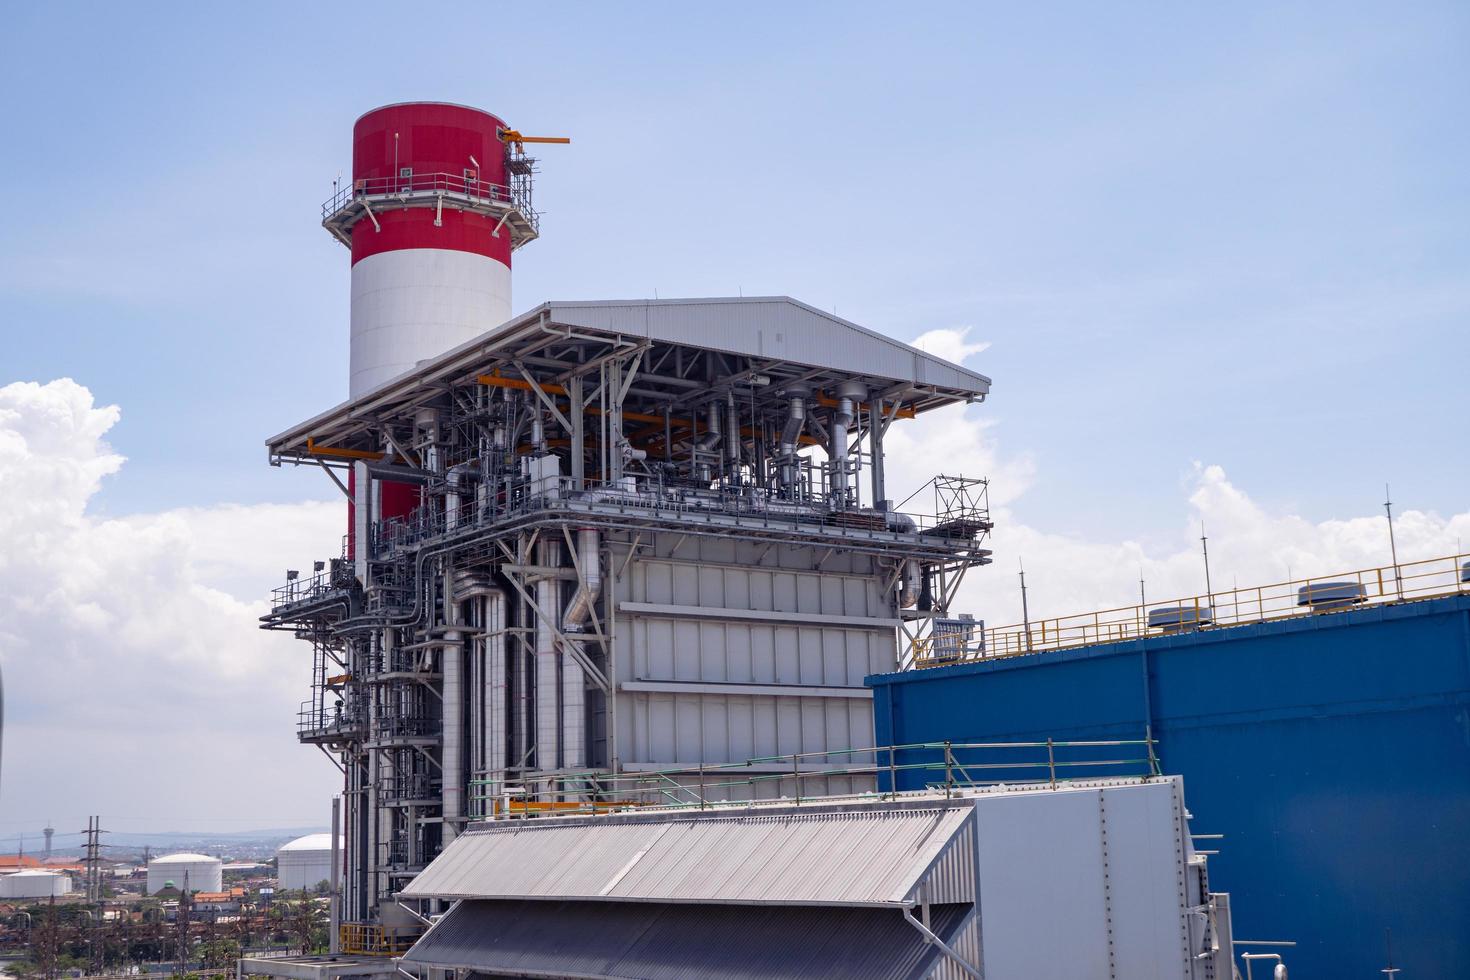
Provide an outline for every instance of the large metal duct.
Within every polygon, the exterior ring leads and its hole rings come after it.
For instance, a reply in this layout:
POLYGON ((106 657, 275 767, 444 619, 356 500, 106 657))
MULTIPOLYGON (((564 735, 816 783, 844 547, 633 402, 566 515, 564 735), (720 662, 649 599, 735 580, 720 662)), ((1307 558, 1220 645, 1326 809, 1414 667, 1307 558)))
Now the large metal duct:
MULTIPOLYGON (((462 630, 451 628, 445 631, 441 650, 442 704, 441 780, 442 786, 442 839, 446 845, 456 837, 464 817, 464 729, 463 724, 464 696, 463 673, 464 651, 462 630)), ((447 627, 461 626, 458 602, 455 595, 453 572, 446 562, 443 583, 443 613, 447 627)))
POLYGON ((482 624, 485 631, 485 664, 482 679, 483 700, 484 750, 483 764, 487 782, 485 790, 488 801, 483 813, 487 815, 492 811, 488 802, 498 797, 503 789, 508 753, 507 685, 509 664, 506 654, 506 596, 502 590, 495 588, 482 598, 484 614, 482 624))
MULTIPOLYGON (((918 602, 921 592, 922 570, 918 560, 906 559, 903 564, 898 603, 901 608, 911 608, 918 602)), ((891 512, 887 514, 888 527, 904 533, 914 533, 917 528, 916 522, 910 516, 896 512, 891 512)))
POLYGON ((447 490, 445 507, 446 529, 455 529, 460 522, 463 488, 466 480, 478 476, 478 462, 465 462, 450 467, 446 472, 447 490))
POLYGON ((487 803, 476 815, 489 815, 488 803, 501 794, 507 754, 506 671, 505 614, 506 594, 483 574, 462 572, 455 576, 456 602, 469 602, 470 622, 476 629, 473 641, 475 654, 471 659, 471 684, 470 773, 473 778, 483 772, 487 780, 480 793, 487 803))
POLYGON ((857 405, 867 394, 867 387, 856 381, 842 382, 838 389, 837 405, 832 414, 829 448, 832 491, 837 500, 844 500, 848 486, 847 473, 848 466, 849 430, 856 416, 857 405))
MULTIPOLYGON (((536 767, 545 770, 559 769, 560 741, 560 720, 558 706, 558 656, 556 646, 556 619, 559 613, 558 580, 546 576, 536 583, 536 603, 539 609, 535 632, 535 689, 536 767)), ((561 547, 559 542, 544 539, 538 546, 538 563, 545 568, 555 568, 561 564, 561 547)))
MULTIPOLYGON (((585 672, 577 658, 569 651, 562 659, 563 757, 566 769, 580 769, 586 766, 586 731, 585 672)), ((600 544, 598 530, 584 527, 577 532, 577 560, 581 581, 563 613, 563 633, 581 632, 601 591, 600 544)), ((568 637, 568 643, 576 645, 585 656, 585 644, 568 637)))
POLYGON ((729 465, 729 475, 732 480, 738 479, 741 462, 742 446, 742 438, 739 414, 733 387, 727 394, 727 409, 728 417, 726 446, 729 465))
POLYGON ((703 450, 711 450, 718 446, 722 438, 722 425, 720 415, 720 404, 716 399, 709 403, 706 414, 707 422, 707 431, 699 439, 697 443, 698 447, 703 450))
POLYGON ((779 451, 781 459, 779 475, 781 486, 788 489, 795 484, 797 476, 796 458, 799 440, 806 423, 806 405, 805 400, 810 391, 804 387, 794 386, 785 390, 789 399, 787 419, 780 434, 779 451))

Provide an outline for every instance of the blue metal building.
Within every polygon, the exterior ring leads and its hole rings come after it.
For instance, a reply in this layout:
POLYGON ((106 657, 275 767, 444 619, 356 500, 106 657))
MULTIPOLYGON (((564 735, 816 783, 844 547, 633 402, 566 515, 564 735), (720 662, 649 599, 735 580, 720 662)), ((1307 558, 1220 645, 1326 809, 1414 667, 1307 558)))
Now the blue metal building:
MULTIPOLYGON (((1299 942, 1289 959, 1294 977, 1376 977, 1385 964, 1385 930, 1391 928, 1395 962, 1404 977, 1470 977, 1470 596, 1460 595, 1273 621, 871 677, 878 745, 929 742, 1139 739, 1152 732, 1163 772, 1182 774, 1196 831, 1225 834, 1211 866, 1213 887, 1232 892, 1237 937, 1299 942)), ((898 771, 900 788, 915 788, 933 773, 898 771)))

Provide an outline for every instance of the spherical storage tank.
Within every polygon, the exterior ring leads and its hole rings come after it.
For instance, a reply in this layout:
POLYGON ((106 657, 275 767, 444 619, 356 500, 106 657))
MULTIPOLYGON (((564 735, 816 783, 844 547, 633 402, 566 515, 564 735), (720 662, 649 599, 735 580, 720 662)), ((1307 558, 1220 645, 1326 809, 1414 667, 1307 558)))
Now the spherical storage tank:
MULTIPOLYGON (((282 846, 277 853, 278 883, 281 889, 289 891, 310 890, 331 878, 332 835, 328 833, 319 833, 301 837, 282 846)), ((339 852, 342 845, 339 837, 339 852)))
POLYGON ((218 892, 222 890, 222 863, 220 859, 200 854, 184 853, 159 857, 149 862, 147 870, 147 893, 155 894, 171 884, 182 892, 186 887, 189 892, 218 892))
POLYGON ((34 898, 67 895, 71 890, 72 881, 66 875, 48 871, 27 869, 0 877, 0 898, 34 898))

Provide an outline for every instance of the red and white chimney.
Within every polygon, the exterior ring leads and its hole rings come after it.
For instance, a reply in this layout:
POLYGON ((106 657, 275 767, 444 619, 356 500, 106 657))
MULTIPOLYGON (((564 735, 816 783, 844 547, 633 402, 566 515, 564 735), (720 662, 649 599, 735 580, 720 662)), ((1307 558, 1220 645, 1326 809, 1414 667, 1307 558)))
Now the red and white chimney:
POLYGON ((362 115, 354 126, 352 178, 326 207, 323 225, 352 251, 349 397, 355 398, 428 359, 500 325, 511 317, 511 250, 536 237, 536 217, 529 205, 529 160, 512 156, 501 134, 508 129, 502 120, 482 110, 444 103, 416 102, 384 106, 362 115))

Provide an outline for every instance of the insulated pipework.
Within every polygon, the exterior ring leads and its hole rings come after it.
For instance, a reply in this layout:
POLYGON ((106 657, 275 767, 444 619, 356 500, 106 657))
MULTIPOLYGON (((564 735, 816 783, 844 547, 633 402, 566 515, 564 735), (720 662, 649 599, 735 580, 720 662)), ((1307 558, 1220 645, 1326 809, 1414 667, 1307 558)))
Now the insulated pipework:
POLYGON ((472 775, 484 773, 487 782, 471 795, 485 802, 476 815, 488 815, 488 801, 498 798, 503 780, 507 754, 506 683, 505 593, 482 574, 461 571, 455 575, 455 601, 466 604, 471 613, 468 622, 476 628, 472 643, 474 653, 471 658, 472 702, 469 770, 472 775))
POLYGON ((840 503, 845 503, 848 490, 848 468, 849 430, 856 416, 857 405, 867 394, 866 387, 859 382, 848 381, 841 384, 838 389, 837 405, 832 414, 829 450, 829 457, 833 497, 840 503))
POLYGON ((780 460, 779 479, 782 487, 789 490, 794 488, 797 478, 797 456, 798 442, 805 427, 806 419, 806 406, 805 399, 809 392, 806 388, 793 387, 786 390, 789 399, 787 420, 780 435, 780 460))
POLYGON ((735 393, 732 387, 727 396, 728 434, 726 443, 727 449, 728 471, 730 482, 738 484, 740 477, 742 446, 740 421, 735 393))
POLYGON ((456 837, 464 814, 464 740, 463 717, 464 698, 463 681, 463 632, 455 627, 460 626, 459 604, 455 597, 452 571, 446 563, 442 581, 442 599, 444 619, 447 627, 441 652, 442 702, 443 712, 441 761, 442 791, 443 841, 446 845, 456 837))
MULTIPOLYGON (((720 444, 722 437, 722 429, 720 415, 720 405, 718 401, 711 401, 706 412, 706 432, 696 440, 695 447, 700 452, 706 453, 714 451, 720 444)), ((708 461, 702 459, 696 454, 695 458, 697 477, 701 482, 708 482, 712 477, 711 467, 708 461)))
MULTIPOLYGON (((558 580, 548 576, 536 582, 536 603, 539 608, 535 633, 535 691, 536 764, 538 769, 551 770, 559 768, 561 726, 558 707, 558 658, 556 646, 556 619, 559 613, 558 580)), ((538 544, 539 564, 546 569, 557 568, 561 562, 561 545, 558 541, 544 540, 538 544)))
POLYGON ((467 462, 451 466, 446 472, 447 490, 445 504, 445 517, 446 529, 452 530, 457 527, 461 520, 461 511, 463 499, 464 485, 467 479, 477 475, 477 462, 467 462))
MULTIPOLYGON (((568 650, 562 661, 563 688, 562 692, 563 712, 562 734, 564 764, 567 769, 585 768, 586 721, 585 672, 578 659, 568 650)), ((602 588, 599 532, 591 527, 577 531, 577 563, 581 581, 563 613, 563 631, 567 634, 579 633, 584 630, 602 588)), ((568 646, 575 644, 578 652, 585 655, 586 645, 568 636, 568 646)))

